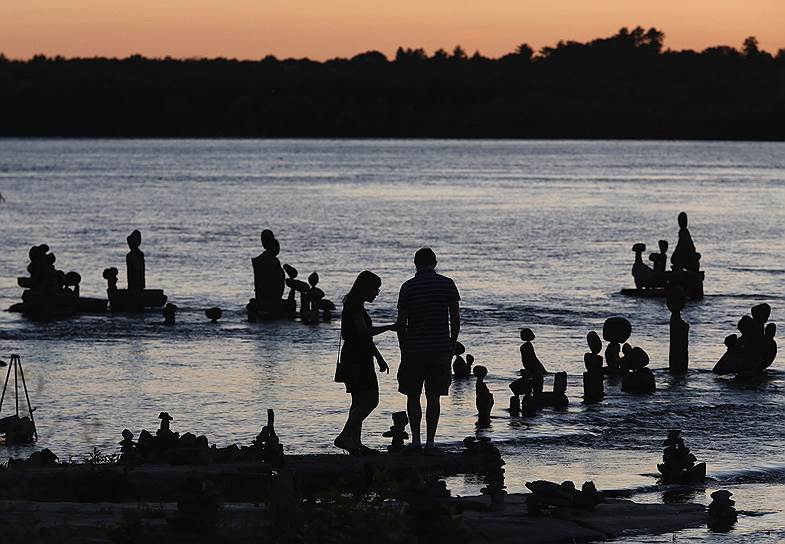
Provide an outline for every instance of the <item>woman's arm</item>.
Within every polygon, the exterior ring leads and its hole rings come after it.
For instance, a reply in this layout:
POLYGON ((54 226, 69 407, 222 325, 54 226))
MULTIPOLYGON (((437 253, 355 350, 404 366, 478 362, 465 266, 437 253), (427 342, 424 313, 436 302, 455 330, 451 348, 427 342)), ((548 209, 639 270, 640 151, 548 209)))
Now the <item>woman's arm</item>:
POLYGON ((374 326, 368 327, 361 313, 357 312, 352 316, 353 324, 356 331, 363 336, 373 337, 384 332, 396 330, 396 324, 381 326, 374 326))
POLYGON ((377 361, 378 366, 380 372, 387 372, 389 375, 389 367, 388 365, 379 351, 376 345, 371 342, 373 354, 377 361))

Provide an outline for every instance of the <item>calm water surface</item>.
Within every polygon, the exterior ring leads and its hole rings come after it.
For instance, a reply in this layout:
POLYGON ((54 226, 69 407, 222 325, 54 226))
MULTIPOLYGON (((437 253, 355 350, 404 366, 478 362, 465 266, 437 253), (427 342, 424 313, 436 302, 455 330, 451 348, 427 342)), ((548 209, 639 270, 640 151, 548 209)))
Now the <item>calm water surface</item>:
MULTIPOLYGON (((394 320, 398 286, 413 274, 412 255, 419 246, 434 247, 441 271, 455 279, 463 299, 462 342, 490 372, 488 381, 497 401, 490 435, 504 451, 508 489, 519 492, 530 479, 593 479, 600 489, 637 489, 641 500, 663 500, 663 491, 651 488, 666 428, 683 428, 687 442, 715 480, 689 497, 703 503, 715 488, 730 488, 743 515, 732 533, 720 536, 700 529, 679 532, 678 541, 775 542, 785 538, 784 372, 778 360, 764 384, 743 388, 709 372, 724 350, 722 340, 754 303, 769 302, 773 321, 780 321, 785 303, 785 143, 401 141, 196 141, 0 140, 0 191, 8 201, 0 206, 0 306, 6 308, 19 299, 16 277, 25 274, 29 246, 46 242, 57 257, 57 268, 81 272, 83 295, 104 296, 103 268, 124 265, 125 236, 136 227, 142 231, 149 287, 163 288, 180 310, 175 328, 162 327, 160 316, 90 316, 49 324, 28 323, 17 314, 0 312, 0 354, 20 352, 36 410, 40 442, 63 458, 83 458, 93 446, 115 452, 121 429, 156 429, 159 410, 174 415, 173 429, 205 434, 216 444, 249 443, 264 422, 266 408, 276 408, 278 432, 290 452, 335 452, 331 441, 344 420, 349 398, 332 380, 340 323, 307 326, 290 322, 248 324, 242 308, 254 291, 250 258, 260 253, 259 230, 273 228, 282 246, 281 258, 305 274, 318 270, 326 295, 338 303, 359 271, 370 268, 383 278, 382 294, 368 309, 377 324, 394 320), (666 374, 669 314, 662 301, 629 299, 616 293, 631 284, 632 244, 642 240, 654 251, 658 238, 676 242, 678 211, 690 215, 690 228, 706 269, 705 300, 688 306, 683 316, 690 324, 690 374, 676 379, 666 374), (599 405, 581 405, 584 336, 612 315, 626 316, 633 324, 631 343, 649 351, 659 391, 653 396, 629 396, 609 382, 607 399, 599 405), (536 352, 550 371, 568 371, 570 408, 525 419, 508 418, 509 383, 520 366, 518 330, 526 325, 536 331, 536 352), (211 325, 202 313, 210 305, 224 308, 224 319, 211 325)), ((457 382, 443 405, 439 439, 452 445, 474 432, 474 382, 457 382)), ((366 443, 381 448, 392 412, 405 408, 392 374, 380 377, 381 405, 367 422, 366 443)), ((384 335, 377 343, 395 371, 399 356, 394 335, 384 335)), ((476 493, 479 483, 472 478, 452 478, 449 485, 457 493, 476 493)), ((30 448, 0 449, 0 459, 30 454, 30 448)), ((671 541, 670 535, 645 541, 671 541)))

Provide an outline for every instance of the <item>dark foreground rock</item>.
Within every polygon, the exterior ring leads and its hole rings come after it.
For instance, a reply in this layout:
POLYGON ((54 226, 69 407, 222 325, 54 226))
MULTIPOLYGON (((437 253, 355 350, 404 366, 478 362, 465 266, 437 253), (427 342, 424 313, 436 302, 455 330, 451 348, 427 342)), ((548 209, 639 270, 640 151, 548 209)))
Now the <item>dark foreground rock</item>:
MULTIPOLYGON (((179 486, 189 479, 197 478, 209 482, 217 487, 225 501, 265 500, 269 485, 278 470, 270 464, 262 461, 250 462, 218 463, 195 465, 145 464, 131 467, 118 464, 66 464, 49 467, 14 467, 0 470, 0 499, 28 499, 42 501, 167 501, 176 499, 179 486)), ((286 455, 285 471, 294 479, 299 490, 306 496, 316 495, 340 484, 342 488, 361 491, 369 488, 374 479, 382 477, 387 480, 406 480, 414 471, 429 479, 465 473, 482 474, 499 466, 499 455, 478 453, 446 452, 437 456, 384 454, 365 457, 330 454, 300 455, 286 455)))
MULTIPOLYGON (((280 504, 241 502, 223 502, 215 534, 184 534, 175 530, 168 521, 178 516, 178 504, 174 502, 126 503, 97 503, 0 501, 0 522, 12 529, 9 542, 32 542, 68 544, 78 542, 190 542, 199 543, 280 541, 288 522, 302 522, 302 514, 320 525, 325 520, 312 505, 290 518, 281 519, 280 504)), ((493 506, 487 496, 467 497, 446 500, 448 516, 442 515, 438 534, 449 535, 451 543, 496 544, 525 542, 531 544, 597 542, 622 536, 662 534, 707 524, 707 516, 704 506, 696 504, 638 504, 628 500, 610 499, 591 512, 566 509, 547 516, 530 517, 525 514, 526 493, 509 495, 503 509, 493 506)), ((405 500, 392 500, 383 505, 358 507, 356 502, 334 502, 322 512, 335 520, 320 529, 330 534, 315 535, 296 531, 300 542, 333 541, 340 534, 344 542, 362 542, 375 531, 381 531, 375 539, 378 544, 389 542, 425 542, 434 540, 410 532, 414 507, 405 500), (356 516, 342 522, 334 514, 356 516)))

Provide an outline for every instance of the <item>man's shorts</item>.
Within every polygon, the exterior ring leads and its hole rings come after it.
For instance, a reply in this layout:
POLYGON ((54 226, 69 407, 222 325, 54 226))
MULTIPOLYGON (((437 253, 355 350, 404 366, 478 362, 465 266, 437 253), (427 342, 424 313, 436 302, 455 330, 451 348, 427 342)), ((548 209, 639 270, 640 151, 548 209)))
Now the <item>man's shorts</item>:
POLYGON ((421 395, 424 384, 427 396, 439 395, 440 396, 447 396, 452 377, 451 366, 452 353, 448 352, 402 352, 401 357, 401 363, 397 372, 398 388, 399 392, 406 395, 421 395))

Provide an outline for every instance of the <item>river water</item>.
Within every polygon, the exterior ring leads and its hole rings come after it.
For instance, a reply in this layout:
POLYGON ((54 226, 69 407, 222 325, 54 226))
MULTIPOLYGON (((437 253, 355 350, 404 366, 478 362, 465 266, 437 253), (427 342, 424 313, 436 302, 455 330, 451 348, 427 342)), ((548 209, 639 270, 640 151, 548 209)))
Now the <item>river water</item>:
MULTIPOLYGON (((40 436, 37 448, 49 447, 63 459, 85 457, 92 448, 116 452, 121 430, 157 429, 159 410, 173 414, 172 429, 207 435, 212 444, 249 443, 264 423, 267 408, 275 408, 277 431, 289 452, 336 452, 331 441, 344 420, 349 398, 333 380, 340 321, 312 326, 293 322, 247 323, 243 307, 254 292, 250 259, 261 252, 259 231, 271 227, 282 245, 280 258, 305 274, 318 270, 326 296, 338 303, 359 271, 369 269, 383 277, 381 294, 368 310, 377 325, 394 321, 398 287, 413 274, 412 255, 421 245, 435 248, 440 271, 454 279, 462 295, 462 342, 489 371, 488 383, 496 399, 492 429, 482 432, 498 443, 507 462, 506 481, 509 491, 521 491, 531 479, 594 480, 599 489, 636 490, 641 500, 671 500, 652 484, 666 429, 677 426, 713 480, 688 498, 705 503, 713 489, 730 488, 743 515, 733 532, 723 536, 700 529, 679 532, 678 541, 779 541, 785 538, 785 438, 783 434, 785 373, 777 360, 761 385, 740 386, 709 371, 724 351, 723 339, 754 303, 769 302, 776 323, 785 305, 785 143, 490 141, 160 140, 0 140, 0 287, 0 304, 4 309, 20 299, 16 278, 26 274, 28 248, 47 242, 61 270, 80 272, 84 296, 105 296, 104 267, 124 268, 125 238, 135 228, 142 230, 149 288, 162 288, 179 308, 176 327, 162 326, 160 314, 86 316, 53 323, 31 323, 15 313, 0 312, 0 354, 21 353, 40 436), (662 301, 619 296, 621 287, 631 287, 632 243, 643 242, 654 252, 658 238, 676 245, 678 212, 686 211, 706 276, 704 301, 689 304, 683 315, 690 324, 690 373, 682 378, 666 373, 669 314, 662 301), (659 391, 649 396, 631 396, 607 382, 607 399, 596 405, 581 404, 584 336, 614 314, 627 317, 634 327, 630 342, 648 351, 659 391), (507 416, 508 385, 520 367, 519 328, 533 328, 536 352, 549 371, 568 371, 570 408, 524 419, 507 416), (213 305, 225 309, 221 322, 211 325, 202 312, 213 305)), ((393 378, 400 357, 393 333, 376 338, 394 372, 380 377, 381 405, 367 421, 365 442, 382 448, 391 413, 406 407, 393 378)), ((456 382, 443 406, 438 440, 450 447, 474 432, 474 383, 456 382)), ((451 478, 448 484, 456 494, 476 493, 480 483, 471 478, 451 478)), ((0 459, 30 454, 31 448, 2 449, 0 459)))

